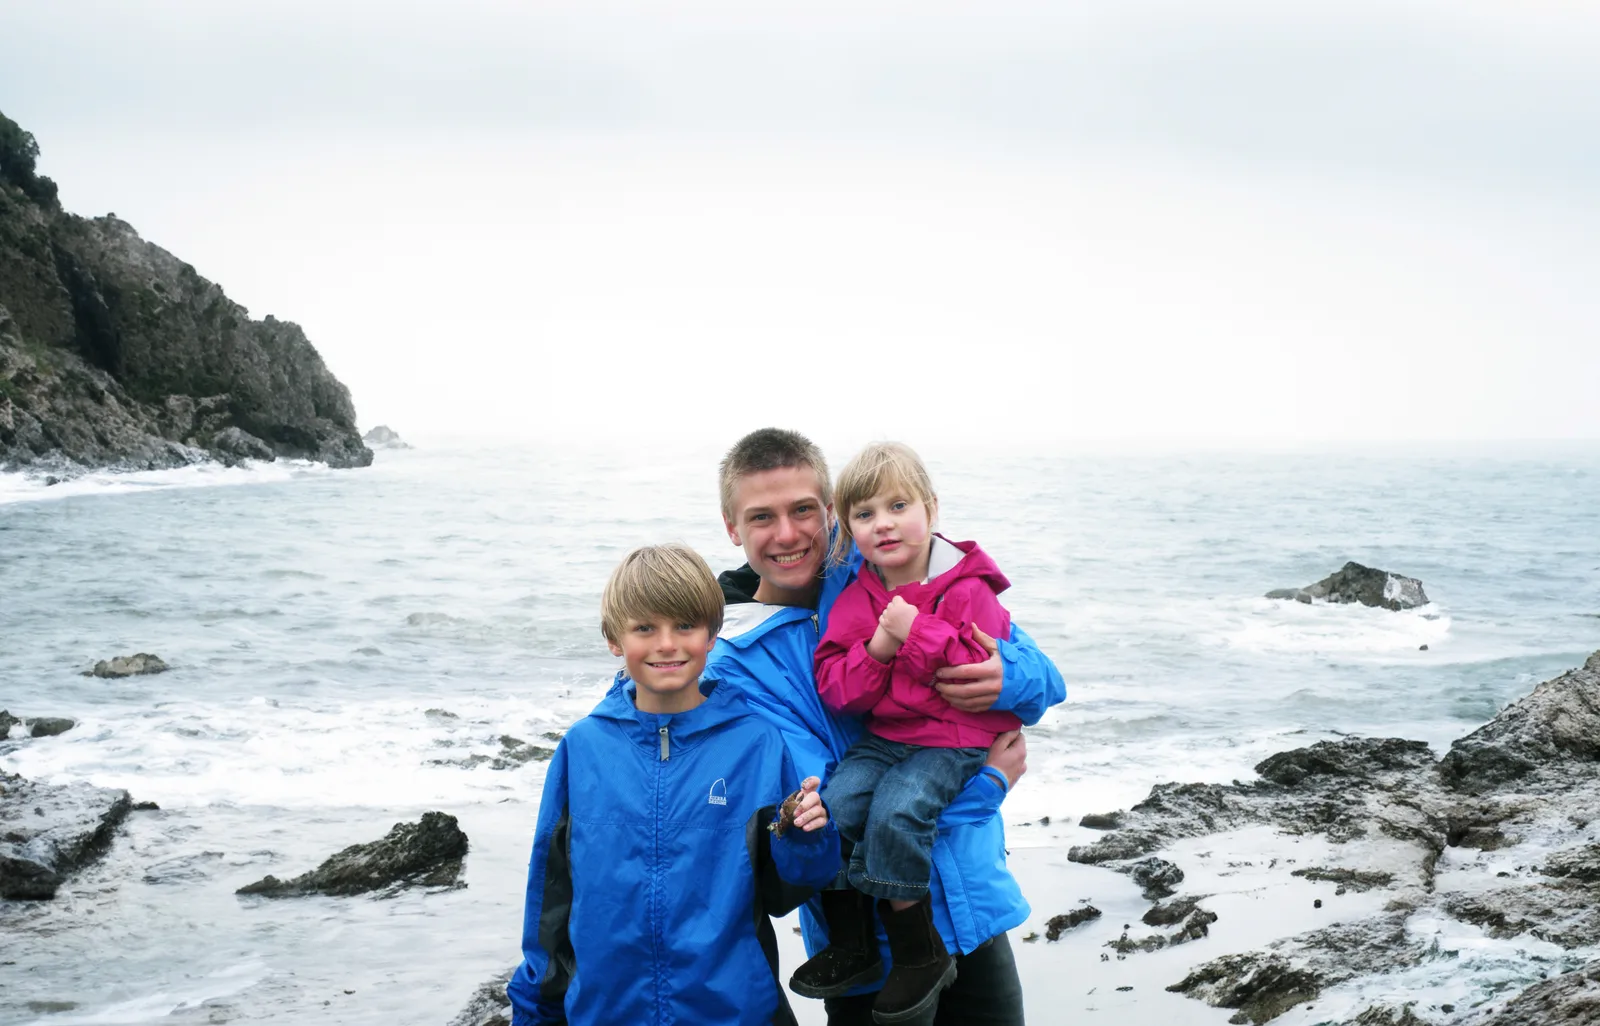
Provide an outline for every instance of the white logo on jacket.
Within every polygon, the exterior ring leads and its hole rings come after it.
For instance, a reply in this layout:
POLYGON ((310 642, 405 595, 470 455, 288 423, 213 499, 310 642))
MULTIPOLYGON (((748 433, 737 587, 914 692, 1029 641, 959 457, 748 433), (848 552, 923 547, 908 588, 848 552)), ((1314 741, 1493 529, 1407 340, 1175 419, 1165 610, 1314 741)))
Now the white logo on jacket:
POLYGON ((711 786, 708 795, 708 804, 726 806, 727 802, 726 792, 727 788, 724 778, 717 778, 711 786))

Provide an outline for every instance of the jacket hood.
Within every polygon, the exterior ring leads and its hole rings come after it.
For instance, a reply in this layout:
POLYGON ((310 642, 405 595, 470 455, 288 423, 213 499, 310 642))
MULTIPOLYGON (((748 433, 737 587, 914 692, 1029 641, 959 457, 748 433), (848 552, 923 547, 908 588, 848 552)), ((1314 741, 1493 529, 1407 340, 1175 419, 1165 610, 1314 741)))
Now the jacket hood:
POLYGON ((717 577, 717 581, 721 588, 726 606, 755 602, 754 596, 760 584, 760 576, 746 563, 739 568, 725 571, 717 577))
MULTIPOLYGON (((1009 581, 996 564, 974 541, 953 542, 935 533, 930 551, 928 580, 912 587, 925 588, 929 597, 941 594, 956 581, 965 578, 976 578, 984 581, 996 595, 1009 588, 1009 581)), ((876 573, 864 569, 857 576, 857 580, 865 587, 886 600, 891 593, 876 573)))

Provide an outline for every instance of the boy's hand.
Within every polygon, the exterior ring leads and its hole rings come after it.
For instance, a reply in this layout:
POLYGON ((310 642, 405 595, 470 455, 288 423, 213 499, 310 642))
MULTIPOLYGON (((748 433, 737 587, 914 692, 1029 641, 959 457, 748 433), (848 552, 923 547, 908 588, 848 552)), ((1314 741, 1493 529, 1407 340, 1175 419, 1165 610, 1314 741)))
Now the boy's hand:
POLYGON ((985 662, 949 666, 937 669, 935 685, 938 691, 953 708, 963 712, 984 712, 989 710, 999 698, 1004 679, 1004 665, 998 653, 998 643, 974 624, 972 630, 973 638, 991 654, 985 662))
POLYGON ((879 625, 888 636, 898 645, 904 643, 908 636, 914 620, 919 612, 917 607, 896 595, 880 616, 879 625))
POLYGON ((812 776, 802 781, 799 800, 795 807, 792 819, 793 824, 807 833, 822 829, 828 823, 828 814, 817 792, 820 782, 819 778, 812 776))

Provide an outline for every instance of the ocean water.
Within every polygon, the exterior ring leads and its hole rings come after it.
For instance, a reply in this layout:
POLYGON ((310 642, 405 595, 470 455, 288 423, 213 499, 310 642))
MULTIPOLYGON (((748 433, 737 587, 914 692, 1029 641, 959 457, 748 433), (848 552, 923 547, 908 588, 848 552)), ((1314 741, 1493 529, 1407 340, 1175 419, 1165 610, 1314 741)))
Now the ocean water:
MULTIPOLYGON (((444 444, 381 454, 371 469, 341 472, 303 463, 86 477, 53 486, 22 476, 0 477, 0 706, 19 716, 68 715, 80 724, 62 737, 0 743, 0 767, 35 778, 119 786, 162 809, 133 815, 108 855, 46 903, 0 902, 0 1023, 192 1023, 284 1018, 300 1022, 445 1023, 478 983, 517 961, 522 889, 543 767, 501 771, 457 762, 568 725, 596 702, 616 668, 597 631, 598 594, 611 567, 630 547, 651 541, 685 540, 721 569, 741 561, 716 518, 715 448, 638 447, 608 451, 444 444), (268 873, 291 876, 430 808, 454 813, 472 840, 464 890, 380 899, 239 899, 233 890, 268 873), (109 681, 81 676, 98 658, 154 651, 174 667, 164 675, 109 681)), ((1020 824, 1128 806, 1160 781, 1247 779, 1262 756, 1343 733, 1418 737, 1442 749, 1530 688, 1600 647, 1600 448, 1475 452, 989 455, 928 449, 949 536, 979 539, 1014 581, 1005 603, 1067 676, 1070 698, 1029 731, 1030 772, 1004 807, 1015 847, 1041 843, 1020 824), (1352 559, 1422 578, 1432 604, 1408 613, 1262 599, 1268 588, 1309 584, 1352 559)))

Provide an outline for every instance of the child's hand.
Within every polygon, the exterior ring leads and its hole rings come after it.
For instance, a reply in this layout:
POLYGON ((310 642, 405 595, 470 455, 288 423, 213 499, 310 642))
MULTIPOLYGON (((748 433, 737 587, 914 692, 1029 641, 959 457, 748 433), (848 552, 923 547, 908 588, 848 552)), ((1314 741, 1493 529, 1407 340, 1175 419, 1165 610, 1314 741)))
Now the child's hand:
POLYGON ((880 617, 879 624, 885 633, 898 645, 904 643, 908 636, 914 620, 919 612, 917 607, 897 596, 892 599, 880 617))
POLYGON ((794 825, 806 832, 812 832, 822 829, 828 823, 828 813, 817 792, 820 782, 819 777, 806 777, 801 786, 800 799, 796 807, 793 819, 794 825))

